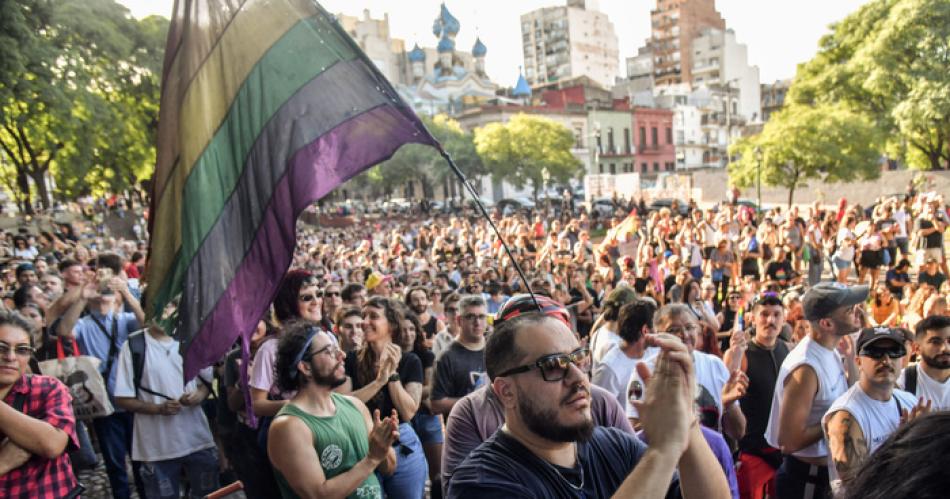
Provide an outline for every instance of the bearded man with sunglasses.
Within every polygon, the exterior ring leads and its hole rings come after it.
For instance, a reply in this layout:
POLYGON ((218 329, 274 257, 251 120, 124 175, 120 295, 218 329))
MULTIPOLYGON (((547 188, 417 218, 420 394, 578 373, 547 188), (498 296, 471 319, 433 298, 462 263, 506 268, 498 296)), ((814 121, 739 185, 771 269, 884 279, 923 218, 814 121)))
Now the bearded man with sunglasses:
POLYGON ((649 342, 663 350, 645 402, 640 406, 646 431, 652 443, 649 448, 635 437, 613 428, 595 427, 591 413, 591 386, 587 374, 591 356, 564 322, 539 312, 530 312, 506 321, 493 332, 486 347, 486 369, 493 380, 491 388, 504 407, 506 424, 468 456, 454 472, 447 492, 450 498, 504 497, 508 498, 621 497, 678 497, 681 488, 685 497, 726 498, 731 494, 719 465, 702 436, 692 410, 693 373, 691 360, 683 344, 671 336, 649 336, 649 342), (679 477, 674 474, 678 465, 679 477))
POLYGON ((930 411, 930 402, 924 403, 922 397, 918 403, 913 394, 894 388, 900 367, 900 360, 906 353, 904 345, 905 338, 900 330, 884 327, 862 329, 857 344, 857 364, 860 371, 859 380, 843 395, 836 399, 822 420, 829 449, 828 464, 831 487, 836 497, 846 488, 867 459, 901 424, 930 411))
POLYGON ((844 394, 857 378, 853 348, 847 336, 860 330, 863 311, 860 306, 867 300, 869 288, 865 286, 849 287, 840 283, 824 282, 812 287, 802 297, 804 316, 811 326, 811 333, 800 341, 784 360, 777 378, 765 437, 769 445, 782 451, 783 461, 776 474, 776 492, 780 499, 805 499, 825 497, 829 491, 829 483, 827 461, 829 452, 820 421, 834 401, 844 394), (837 348, 843 350, 840 356, 837 348))

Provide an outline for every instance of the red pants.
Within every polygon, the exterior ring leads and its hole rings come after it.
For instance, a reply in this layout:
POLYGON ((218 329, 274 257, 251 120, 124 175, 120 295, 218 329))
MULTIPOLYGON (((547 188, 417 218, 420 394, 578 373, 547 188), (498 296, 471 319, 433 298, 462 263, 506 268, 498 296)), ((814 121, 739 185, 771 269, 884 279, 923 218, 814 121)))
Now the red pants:
POLYGON ((776 470, 769 465, 766 461, 754 455, 744 453, 740 453, 739 458, 739 465, 736 473, 739 491, 740 499, 761 499, 765 497, 766 493, 771 497, 776 497, 775 484, 774 478, 776 470))

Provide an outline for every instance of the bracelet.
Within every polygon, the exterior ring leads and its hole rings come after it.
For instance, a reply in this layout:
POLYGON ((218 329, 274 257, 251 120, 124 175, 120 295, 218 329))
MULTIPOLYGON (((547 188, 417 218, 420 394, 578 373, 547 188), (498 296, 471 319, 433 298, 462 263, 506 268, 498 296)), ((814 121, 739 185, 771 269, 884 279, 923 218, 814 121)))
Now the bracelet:
POLYGON ((389 377, 387 382, 396 382, 400 381, 400 377, 398 373, 394 373, 389 377))

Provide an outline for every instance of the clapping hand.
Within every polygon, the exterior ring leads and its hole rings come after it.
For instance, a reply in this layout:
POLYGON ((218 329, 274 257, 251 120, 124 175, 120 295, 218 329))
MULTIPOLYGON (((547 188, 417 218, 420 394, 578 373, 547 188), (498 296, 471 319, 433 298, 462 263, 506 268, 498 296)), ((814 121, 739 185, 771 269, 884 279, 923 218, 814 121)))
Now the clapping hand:
POLYGON ((662 452, 667 452, 679 459, 688 446, 690 428, 697 420, 693 407, 695 378, 691 356, 684 343, 668 333, 646 336, 648 345, 660 347, 662 351, 658 355, 655 368, 652 374, 644 363, 637 364, 637 371, 646 386, 645 395, 642 401, 633 401, 639 415, 641 423, 651 447, 656 448, 662 452))
POLYGON ((373 425, 369 435, 369 445, 368 456, 372 459, 378 461, 383 461, 394 443, 399 439, 398 420, 397 412, 394 408, 390 415, 380 421, 380 411, 377 409, 373 411, 373 425))

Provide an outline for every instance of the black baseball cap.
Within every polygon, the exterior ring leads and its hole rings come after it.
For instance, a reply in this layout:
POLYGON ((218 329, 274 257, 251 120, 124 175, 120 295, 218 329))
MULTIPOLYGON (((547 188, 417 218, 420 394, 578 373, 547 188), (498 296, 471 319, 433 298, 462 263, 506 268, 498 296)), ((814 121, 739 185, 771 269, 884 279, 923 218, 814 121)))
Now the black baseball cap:
POLYGON ((817 320, 828 317, 832 313, 839 308, 854 305, 866 301, 869 295, 869 286, 849 286, 836 282, 824 282, 811 287, 802 298, 802 302, 805 319, 810 320, 817 320))
POLYGON ((875 327, 873 328, 866 328, 862 329, 858 338, 856 346, 859 356, 862 349, 871 344, 883 340, 892 340, 903 348, 906 340, 906 336, 900 329, 885 327, 875 327))

